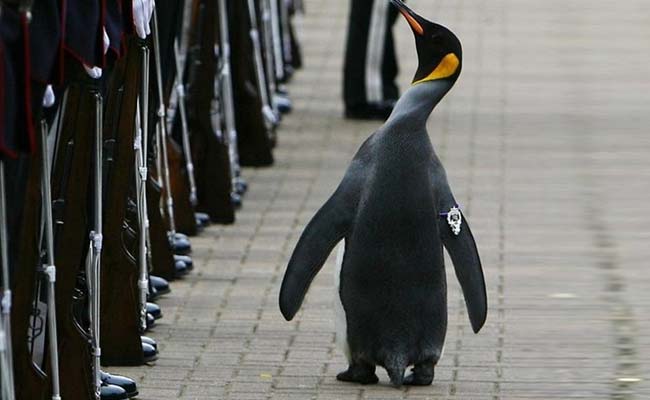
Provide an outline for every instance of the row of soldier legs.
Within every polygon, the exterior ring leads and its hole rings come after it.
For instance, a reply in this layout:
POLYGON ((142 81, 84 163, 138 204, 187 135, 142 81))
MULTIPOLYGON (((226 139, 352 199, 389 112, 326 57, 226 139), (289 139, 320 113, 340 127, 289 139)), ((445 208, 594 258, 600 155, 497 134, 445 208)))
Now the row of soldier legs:
POLYGON ((0 331, 0 399, 122 399, 138 395, 134 381, 101 372, 101 365, 140 365, 157 359, 157 343, 143 335, 163 313, 152 301, 169 291, 168 281, 180 278, 192 269, 189 238, 210 223, 233 223, 247 185, 241 176, 241 165, 271 166, 281 114, 292 108, 283 85, 301 61, 290 17, 296 6, 284 0, 212 0, 158 2, 152 23, 152 34, 144 40, 129 37, 126 55, 108 66, 100 79, 90 78, 75 59, 66 60, 66 81, 55 89, 56 103, 49 109, 34 103, 34 122, 37 133, 36 153, 0 161, 0 244, 2 268, 2 320, 0 331))

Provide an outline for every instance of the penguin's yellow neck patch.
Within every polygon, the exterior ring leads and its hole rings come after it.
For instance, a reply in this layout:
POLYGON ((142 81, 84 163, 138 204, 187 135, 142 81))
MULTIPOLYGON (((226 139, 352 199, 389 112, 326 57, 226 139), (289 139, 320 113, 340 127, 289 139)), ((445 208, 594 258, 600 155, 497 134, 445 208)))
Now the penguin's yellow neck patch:
POLYGON ((413 85, 427 81, 446 78, 454 74, 459 66, 460 62, 456 55, 452 53, 448 53, 441 61, 438 65, 429 75, 424 78, 414 82, 411 84, 413 85))

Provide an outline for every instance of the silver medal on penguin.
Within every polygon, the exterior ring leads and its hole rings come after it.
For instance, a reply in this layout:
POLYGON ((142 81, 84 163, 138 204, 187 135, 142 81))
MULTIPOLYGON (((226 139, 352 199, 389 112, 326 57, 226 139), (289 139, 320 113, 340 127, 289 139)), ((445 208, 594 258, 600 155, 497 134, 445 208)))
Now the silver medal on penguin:
POLYGON ((455 207, 451 207, 447 214, 447 222, 455 236, 459 235, 461 229, 462 221, 462 215, 458 207, 454 206, 455 207))

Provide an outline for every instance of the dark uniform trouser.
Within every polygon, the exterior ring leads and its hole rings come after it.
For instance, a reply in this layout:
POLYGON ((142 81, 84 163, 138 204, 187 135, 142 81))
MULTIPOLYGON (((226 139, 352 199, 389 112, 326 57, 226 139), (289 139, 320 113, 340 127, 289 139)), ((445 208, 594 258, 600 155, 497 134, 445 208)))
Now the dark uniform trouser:
POLYGON ((395 81, 398 71, 392 32, 392 27, 398 15, 397 9, 387 0, 351 0, 344 68, 344 102, 347 108, 370 102, 379 102, 383 100, 396 99, 399 95, 395 81))

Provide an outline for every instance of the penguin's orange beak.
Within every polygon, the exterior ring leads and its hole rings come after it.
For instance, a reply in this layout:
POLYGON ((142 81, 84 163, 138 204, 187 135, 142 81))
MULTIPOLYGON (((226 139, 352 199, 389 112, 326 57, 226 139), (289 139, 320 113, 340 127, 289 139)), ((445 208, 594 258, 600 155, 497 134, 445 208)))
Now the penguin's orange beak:
POLYGON ((422 26, 418 21, 415 16, 416 14, 409 8, 405 4, 402 0, 391 0, 391 3, 397 8, 407 21, 411 27, 414 32, 419 35, 422 36, 424 32, 424 28, 422 26))

